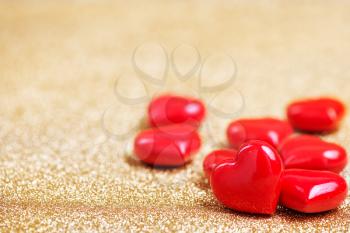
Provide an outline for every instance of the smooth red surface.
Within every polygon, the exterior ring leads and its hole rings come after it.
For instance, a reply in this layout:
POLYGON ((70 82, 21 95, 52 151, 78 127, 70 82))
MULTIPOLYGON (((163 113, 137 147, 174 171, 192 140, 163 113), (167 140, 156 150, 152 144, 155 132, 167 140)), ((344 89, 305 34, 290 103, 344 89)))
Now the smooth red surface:
POLYGON ((134 146, 134 151, 140 160, 148 164, 159 166, 181 166, 190 160, 195 152, 199 150, 201 144, 201 140, 195 128, 189 125, 181 124, 177 124, 175 125, 165 126, 147 130, 140 132, 135 139, 134 146))
POLYGON ((307 99, 299 101, 294 102, 289 105, 287 109, 287 115, 289 120, 293 127, 299 130, 313 132, 318 132, 331 131, 337 129, 340 122, 343 117, 345 112, 345 108, 343 104, 339 101, 335 99, 329 98, 320 98, 316 99, 307 99))
POLYGON ((233 148, 238 148, 243 143, 249 140, 261 140, 267 142, 276 147, 287 137, 293 132, 292 128, 288 122, 272 118, 257 118, 255 119, 243 119, 232 122, 228 127, 226 132, 228 140, 230 144, 233 148))
POLYGON ((251 213, 272 214, 275 212, 279 197, 280 189, 280 178, 283 169, 282 162, 275 148, 263 141, 253 140, 242 145, 239 150, 236 161, 225 162, 217 166, 212 173, 211 178, 211 184, 212 190, 217 199, 226 206, 235 210, 251 213))
POLYGON ((285 170, 282 176, 282 186, 280 199, 280 203, 286 207, 300 212, 309 213, 315 213, 330 210, 338 207, 345 200, 347 193, 347 185, 345 180, 340 176, 338 174, 327 171, 318 171, 295 169, 288 169, 290 170, 285 170))
POLYGON ((315 170, 326 170, 338 173, 343 170, 347 163, 347 157, 345 149, 339 145, 332 143, 327 142, 315 136, 303 135, 287 138, 282 144, 280 148, 280 154, 284 163, 285 169, 295 168, 315 170))
POLYGON ((172 124, 185 123, 193 125, 198 127, 205 116, 205 107, 203 103, 199 100, 191 98, 179 96, 171 95, 162 95, 152 100, 148 108, 148 117, 149 123, 152 127, 172 124))
POLYGON ((294 134, 287 138, 280 144, 279 149, 280 154, 285 153, 290 150, 294 149, 295 147, 306 146, 312 143, 321 141, 321 138, 316 136, 309 135, 303 134, 294 134))
POLYGON ((221 150, 216 150, 212 152, 206 156, 203 162, 203 168, 205 176, 209 179, 213 170, 219 165, 227 161, 235 161, 237 153, 237 150, 231 149, 219 149, 221 150))

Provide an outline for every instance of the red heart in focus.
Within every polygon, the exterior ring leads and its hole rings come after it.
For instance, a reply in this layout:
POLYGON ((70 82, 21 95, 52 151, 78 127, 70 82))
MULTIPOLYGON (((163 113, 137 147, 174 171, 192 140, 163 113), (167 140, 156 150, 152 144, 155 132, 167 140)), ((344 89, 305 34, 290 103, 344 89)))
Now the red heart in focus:
POLYGON ((252 213, 271 214, 275 212, 279 197, 280 189, 280 178, 283 169, 282 162, 276 150, 269 144, 263 141, 253 140, 242 145, 239 150, 236 161, 225 162, 215 168, 211 176, 211 187, 214 194, 218 200, 226 206, 235 210, 252 213))
POLYGON ((347 157, 345 149, 339 145, 332 143, 327 142, 317 137, 313 136, 306 135, 297 136, 291 137, 285 140, 280 147, 280 154, 284 163, 285 169, 294 168, 306 169, 313 170, 325 170, 332 171, 338 173, 343 170, 347 163, 347 157))
POLYGON ((326 211, 336 208, 344 201, 347 195, 347 185, 345 180, 340 176, 338 174, 327 171, 317 171, 297 169, 289 169, 284 171, 281 179, 282 181, 282 186, 280 199, 280 203, 286 207, 300 212, 309 213, 314 213, 326 211))

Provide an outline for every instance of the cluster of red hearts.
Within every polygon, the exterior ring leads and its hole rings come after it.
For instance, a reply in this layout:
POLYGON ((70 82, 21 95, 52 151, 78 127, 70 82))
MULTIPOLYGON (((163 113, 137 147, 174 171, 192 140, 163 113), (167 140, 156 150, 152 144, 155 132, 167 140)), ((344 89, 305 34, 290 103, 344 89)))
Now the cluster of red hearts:
MULTIPOLYGON (((331 132, 337 129, 345 113, 344 105, 337 100, 330 98, 316 98, 292 102, 287 108, 288 121, 270 118, 240 119, 232 122, 227 128, 228 148, 216 150, 207 155, 203 162, 204 175, 208 178, 213 193, 219 202, 232 209, 243 212, 265 214, 273 214, 276 210, 278 204, 297 211, 307 213, 318 213, 336 208, 345 200, 347 193, 347 183, 338 173, 343 170, 347 162, 347 155, 343 147, 334 143, 324 141, 314 134, 331 132)), ((139 133, 135 139, 134 146, 135 153, 141 161, 153 166, 166 167, 174 167, 183 165, 192 159, 193 155, 200 149, 201 139, 197 131, 205 116, 205 106, 200 100, 179 96, 167 94, 158 97, 152 100, 148 108, 148 119, 150 128, 139 133)))

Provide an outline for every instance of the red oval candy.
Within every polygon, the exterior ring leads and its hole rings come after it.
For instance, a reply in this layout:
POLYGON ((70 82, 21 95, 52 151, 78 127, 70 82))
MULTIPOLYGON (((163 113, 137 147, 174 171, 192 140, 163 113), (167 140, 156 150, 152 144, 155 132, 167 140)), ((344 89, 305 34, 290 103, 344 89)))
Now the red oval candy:
POLYGON ((152 100, 149 106, 148 110, 148 114, 149 124, 154 127, 159 126, 172 124, 185 123, 197 126, 201 123, 205 115, 205 107, 203 103, 199 100, 180 96, 170 95, 164 95, 156 98, 152 100))
POLYGON ((193 154, 199 150, 201 143, 200 137, 193 126, 181 124, 172 125, 146 130, 139 133, 135 139, 134 148, 135 153, 141 161, 151 165, 160 166, 180 166, 191 160, 193 154))
POLYGON ((339 145, 332 143, 327 142, 315 136, 302 135, 300 136, 296 136, 286 139, 284 143, 280 146, 280 152, 284 165, 286 169, 295 168, 315 170, 326 170, 338 173, 342 171, 346 165, 347 161, 347 157, 345 149, 339 145))
POLYGON ((221 150, 216 150, 212 152, 206 156, 203 162, 203 168, 205 175, 209 180, 211 175, 211 174, 214 169, 219 165, 227 161, 233 161, 236 159, 237 151, 233 149, 219 149, 221 150))
POLYGON ((282 162, 276 150, 268 143, 261 141, 253 140, 242 145, 239 150, 236 161, 222 163, 213 170, 210 181, 212 190, 217 199, 226 206, 235 210, 252 213, 271 214, 275 212, 279 197, 280 189, 280 177, 283 169, 282 162))
POLYGON ((343 104, 339 101, 335 99, 329 98, 320 98, 316 99, 309 99, 297 101, 290 104, 287 109, 287 115, 289 120, 293 127, 299 130, 311 132, 318 132, 331 131, 337 129, 338 126, 345 113, 345 108, 343 104))
POLYGON ((261 140, 267 142, 276 147, 288 136, 293 132, 291 127, 288 122, 272 118, 259 118, 255 119, 243 119, 235 121, 230 124, 227 129, 227 134, 228 140, 230 144, 233 148, 237 148, 243 143, 249 140, 261 140))
POLYGON ((282 176, 282 186, 280 200, 281 204, 286 207, 300 212, 309 213, 314 213, 326 211, 336 208, 343 202, 347 195, 347 185, 345 180, 337 174, 326 171, 318 171, 295 169, 288 169, 290 170, 285 170, 282 176))

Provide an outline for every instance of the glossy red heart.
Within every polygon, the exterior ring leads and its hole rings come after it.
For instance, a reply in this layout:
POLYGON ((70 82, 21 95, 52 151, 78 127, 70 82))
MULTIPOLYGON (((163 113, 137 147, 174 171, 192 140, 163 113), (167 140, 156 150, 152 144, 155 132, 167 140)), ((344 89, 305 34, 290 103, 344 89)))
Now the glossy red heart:
POLYGON ((193 154, 199 150, 201 144, 201 140, 195 128, 189 125, 181 124, 176 124, 147 130, 140 132, 135 139, 134 146, 134 151, 140 160, 148 164, 158 166, 180 166, 191 160, 193 154))
POLYGON ((293 132, 291 127, 288 122, 272 118, 258 118, 256 119, 243 119, 235 121, 230 124, 227 129, 227 137, 230 144, 233 148, 237 148, 243 143, 250 140, 261 140, 267 142, 276 147, 287 137, 293 132))
POLYGON ((203 103, 199 100, 191 98, 173 95, 168 94, 160 96, 152 100, 148 108, 148 116, 149 124, 153 127, 166 125, 173 124, 183 123, 190 124, 194 126, 198 126, 205 117, 205 107, 203 103))
POLYGON ((338 174, 327 171, 318 171, 295 169, 284 170, 281 180, 282 180, 282 186, 280 199, 280 203, 284 206, 297 211, 307 213, 315 213, 330 210, 338 207, 345 199, 347 195, 347 185, 345 180, 340 176, 338 174))
POLYGON ((294 102, 289 105, 287 109, 287 115, 289 120, 293 127, 299 130, 311 132, 316 132, 331 131, 337 129, 338 126, 343 117, 345 112, 345 108, 343 104, 339 101, 335 99, 329 98, 319 98, 317 99, 307 99, 294 102))
POLYGON ((219 149, 221 150, 216 150, 212 152, 206 156, 203 162, 203 168, 206 178, 210 179, 211 174, 214 169, 219 165, 227 161, 233 161, 236 159, 237 151, 238 150, 230 149, 219 149))
POLYGON ((253 140, 242 145, 239 150, 236 161, 228 161, 217 166, 212 172, 210 181, 212 190, 217 199, 226 206, 235 210, 251 213, 272 214, 275 212, 279 197, 280 189, 280 177, 283 169, 282 162, 276 150, 269 144, 263 141, 253 140))
POLYGON ((292 135, 284 140, 280 145, 279 148, 280 154, 301 146, 306 146, 310 144, 315 142, 317 143, 321 141, 322 140, 318 137, 310 135, 302 134, 298 135, 292 135))
POLYGON ((343 170, 347 163, 347 157, 345 149, 339 145, 332 143, 324 141, 318 137, 306 135, 301 135, 288 138, 282 144, 280 148, 280 154, 284 163, 285 169, 295 168, 315 170, 326 170, 338 173, 343 170))

